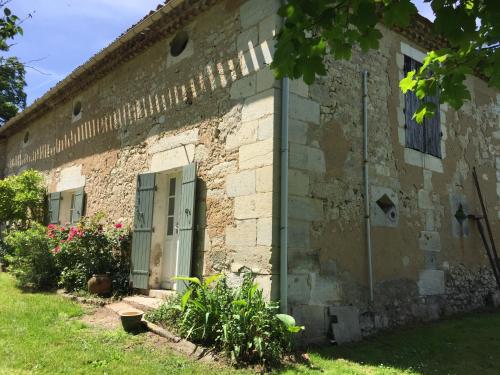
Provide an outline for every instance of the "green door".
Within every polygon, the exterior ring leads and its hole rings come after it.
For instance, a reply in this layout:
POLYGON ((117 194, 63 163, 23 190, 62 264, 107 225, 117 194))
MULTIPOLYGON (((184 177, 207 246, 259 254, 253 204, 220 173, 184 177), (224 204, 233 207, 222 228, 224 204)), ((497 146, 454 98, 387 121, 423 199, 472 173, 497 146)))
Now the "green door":
POLYGON ((137 182, 134 226, 132 242, 131 278, 132 287, 138 289, 148 289, 150 259, 151 243, 153 227, 152 228, 153 218, 153 210, 155 190, 155 173, 137 175, 137 182))
MULTIPOLYGON (((191 268, 193 241, 195 206, 196 182, 196 163, 192 163, 184 167, 182 173, 181 203, 180 208, 179 233, 179 251, 178 251, 176 272, 177 276, 187 277, 191 276, 191 268)), ((176 287, 177 293, 183 293, 186 289, 186 283, 182 281, 177 281, 176 287)))

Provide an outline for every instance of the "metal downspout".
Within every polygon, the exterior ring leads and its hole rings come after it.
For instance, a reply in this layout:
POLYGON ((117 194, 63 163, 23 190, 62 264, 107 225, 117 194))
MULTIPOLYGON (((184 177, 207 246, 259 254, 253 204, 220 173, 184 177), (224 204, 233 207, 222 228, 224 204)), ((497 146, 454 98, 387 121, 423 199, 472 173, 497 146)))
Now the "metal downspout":
POLYGON ((363 82, 363 165, 365 209, 365 230, 367 251, 368 265, 369 290, 370 292, 370 302, 373 302, 374 298, 373 275, 372 252, 371 229, 370 199, 369 194, 369 167, 368 144, 368 89, 367 85, 368 77, 368 73, 365 69, 362 74, 363 82))
MULTIPOLYGON (((282 313, 288 313, 288 172, 289 150, 289 135, 288 131, 289 125, 289 77, 284 77, 281 81, 281 109, 280 144, 280 235, 280 309, 282 313)), ((281 5, 285 6, 289 0, 281 0, 281 5)), ((282 25, 286 22, 283 16, 282 25)))
POLYGON ((289 77, 284 77, 281 82, 281 136, 280 140, 281 146, 281 158, 280 163, 281 169, 280 180, 280 308, 282 313, 288 313, 288 158, 289 152, 288 133, 289 111, 289 77))

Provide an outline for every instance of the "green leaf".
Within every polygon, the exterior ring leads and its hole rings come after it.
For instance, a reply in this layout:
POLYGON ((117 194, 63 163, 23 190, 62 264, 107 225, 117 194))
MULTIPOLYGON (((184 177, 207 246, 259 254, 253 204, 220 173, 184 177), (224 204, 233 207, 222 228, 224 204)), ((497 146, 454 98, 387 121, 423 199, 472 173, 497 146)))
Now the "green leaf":
POLYGON ((417 9, 413 3, 409 0, 400 0, 396 1, 392 1, 384 8, 383 15, 385 23, 390 27, 395 26, 404 27, 408 26, 413 15, 417 14, 417 9))
POLYGON ((190 298, 193 291, 192 289, 188 289, 184 294, 181 299, 181 303, 180 305, 182 310, 184 310, 190 298))
POLYGON ((379 47, 379 41, 382 37, 382 35, 380 31, 376 29, 370 29, 370 30, 363 34, 359 37, 359 42, 361 47, 364 52, 368 51, 370 49, 375 49, 379 47))
POLYGON ((187 281, 196 284, 200 286, 202 285, 201 281, 198 278, 194 277, 185 277, 175 276, 177 277, 173 277, 172 280, 183 281, 187 281))
POLYGON ((417 123, 422 124, 425 116, 426 116, 427 112, 427 108, 426 106, 422 106, 414 113, 413 118, 417 123))
POLYGON ((278 314, 275 316, 287 326, 288 327, 297 325, 296 324, 295 319, 291 316, 286 314, 278 314))
POLYGON ((291 326, 287 327, 288 331, 292 333, 297 333, 303 331, 301 330, 305 330, 305 327, 303 326, 291 326))
POLYGON ((415 87, 417 83, 417 82, 414 78, 414 77, 416 73, 415 71, 410 71, 405 78, 401 80, 399 85, 403 93, 405 93, 408 91, 412 91, 415 87))
POLYGON ((204 285, 207 286, 208 286, 214 282, 220 279, 223 275, 221 274, 218 274, 210 276, 204 280, 204 285))

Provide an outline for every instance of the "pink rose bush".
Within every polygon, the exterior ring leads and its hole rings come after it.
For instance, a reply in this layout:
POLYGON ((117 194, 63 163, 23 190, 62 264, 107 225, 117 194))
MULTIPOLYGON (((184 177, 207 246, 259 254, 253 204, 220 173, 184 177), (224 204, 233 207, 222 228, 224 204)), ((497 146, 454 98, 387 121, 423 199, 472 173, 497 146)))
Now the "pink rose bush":
POLYGON ((47 227, 47 235, 55 262, 60 272, 59 285, 69 291, 85 289, 87 281, 95 274, 108 274, 112 277, 114 291, 125 292, 128 288, 128 282, 130 251, 130 231, 121 223, 102 224, 102 214, 93 218, 84 218, 76 225, 69 225, 61 226, 52 224, 47 227))

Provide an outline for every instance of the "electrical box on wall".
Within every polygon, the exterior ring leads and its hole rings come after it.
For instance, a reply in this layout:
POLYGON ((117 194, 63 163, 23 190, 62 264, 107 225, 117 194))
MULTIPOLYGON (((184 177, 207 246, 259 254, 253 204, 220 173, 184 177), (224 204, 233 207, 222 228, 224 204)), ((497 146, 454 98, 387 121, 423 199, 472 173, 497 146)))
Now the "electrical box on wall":
POLYGON ((372 225, 376 226, 397 227, 399 223, 399 207, 397 194, 391 189, 384 187, 376 186, 372 186, 371 191, 371 215, 372 225))

